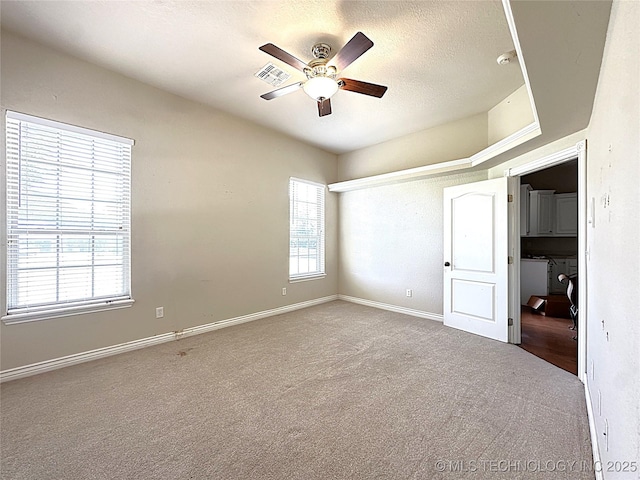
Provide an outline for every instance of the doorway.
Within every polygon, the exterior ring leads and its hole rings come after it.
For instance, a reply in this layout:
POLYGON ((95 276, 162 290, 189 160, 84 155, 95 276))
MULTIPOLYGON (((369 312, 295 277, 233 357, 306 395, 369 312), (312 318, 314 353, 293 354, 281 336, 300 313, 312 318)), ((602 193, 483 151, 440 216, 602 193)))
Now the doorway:
POLYGON ((572 147, 518 167, 507 170, 506 175, 510 177, 518 177, 520 188, 515 187, 513 194, 517 199, 511 217, 513 226, 510 233, 510 249, 514 259, 510 275, 510 313, 513 317, 513 327, 510 340, 537 355, 578 375, 579 379, 584 382, 586 369, 585 304, 586 295, 580 293, 575 300, 577 308, 576 324, 577 332, 568 329, 574 323, 564 309, 570 305, 565 286, 557 281, 558 273, 580 277, 580 292, 585 292, 586 268, 585 244, 587 219, 586 204, 586 140, 572 147), (567 212, 572 212, 571 219, 567 219, 567 212))
POLYGON ((572 319, 571 300, 567 294, 570 279, 573 286, 572 299, 577 306, 578 267, 577 263, 578 247, 577 229, 578 221, 577 197, 578 191, 578 157, 561 164, 520 176, 520 246, 521 258, 520 262, 521 348, 575 375, 578 370, 578 355, 576 326, 572 319))

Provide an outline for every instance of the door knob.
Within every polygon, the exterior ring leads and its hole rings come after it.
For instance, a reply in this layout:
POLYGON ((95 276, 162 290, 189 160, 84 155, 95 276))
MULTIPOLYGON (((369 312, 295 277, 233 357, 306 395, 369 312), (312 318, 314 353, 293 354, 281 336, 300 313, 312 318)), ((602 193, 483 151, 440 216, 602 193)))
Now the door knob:
POLYGON ((449 267, 450 265, 450 261, 449 263, 448 261, 444 263, 445 268, 446 267, 449 267))

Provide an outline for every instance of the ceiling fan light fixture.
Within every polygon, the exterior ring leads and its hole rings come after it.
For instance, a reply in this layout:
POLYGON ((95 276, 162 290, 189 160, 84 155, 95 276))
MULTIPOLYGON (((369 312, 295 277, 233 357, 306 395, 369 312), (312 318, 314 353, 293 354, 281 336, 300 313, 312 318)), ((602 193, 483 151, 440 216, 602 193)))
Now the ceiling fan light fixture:
POLYGON ((338 91, 339 87, 337 82, 333 78, 319 76, 311 78, 304 83, 303 89, 307 95, 317 101, 320 99, 328 99, 338 91))
POLYGON ((297 58, 271 43, 264 44, 259 49, 282 62, 295 68, 305 74, 308 80, 298 82, 272 91, 259 96, 266 100, 271 100, 302 88, 306 94, 317 102, 319 116, 323 117, 332 113, 330 98, 340 89, 374 97, 381 98, 387 90, 386 86, 379 85, 346 78, 338 78, 338 71, 342 71, 373 46, 373 42, 361 32, 357 32, 331 59, 328 65, 331 48, 328 44, 321 43, 314 45, 312 52, 315 58, 306 63, 297 58))

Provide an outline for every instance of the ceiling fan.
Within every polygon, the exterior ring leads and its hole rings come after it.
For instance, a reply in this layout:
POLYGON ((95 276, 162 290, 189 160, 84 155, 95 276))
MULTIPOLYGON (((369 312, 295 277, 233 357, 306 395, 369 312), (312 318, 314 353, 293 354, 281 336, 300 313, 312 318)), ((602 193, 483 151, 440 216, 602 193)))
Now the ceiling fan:
POLYGON ((262 95, 263 99, 270 100, 298 90, 302 88, 310 97, 317 101, 319 117, 332 114, 330 97, 340 89, 381 98, 387 90, 386 86, 379 85, 346 78, 336 78, 339 73, 373 46, 373 42, 361 32, 357 32, 334 57, 329 60, 331 47, 324 43, 315 44, 311 50, 314 57, 308 64, 270 43, 264 45, 258 48, 264 52, 301 71, 306 75, 307 80, 283 87, 262 95))

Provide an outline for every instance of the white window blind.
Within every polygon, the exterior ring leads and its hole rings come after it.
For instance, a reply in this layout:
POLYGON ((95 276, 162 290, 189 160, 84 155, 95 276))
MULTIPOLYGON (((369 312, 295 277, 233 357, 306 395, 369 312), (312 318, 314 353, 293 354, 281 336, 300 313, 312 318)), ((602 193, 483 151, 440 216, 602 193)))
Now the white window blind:
POLYGON ((325 186, 320 184, 298 179, 291 178, 289 186, 290 208, 290 237, 289 276, 290 280, 299 280, 321 276, 325 275, 324 234, 324 218, 325 186))
POLYGON ((132 140, 39 118, 8 111, 6 116, 7 202, 7 315, 4 320, 22 316, 88 309, 130 300, 130 180, 132 140))

